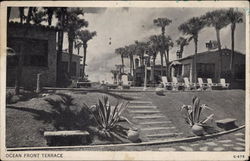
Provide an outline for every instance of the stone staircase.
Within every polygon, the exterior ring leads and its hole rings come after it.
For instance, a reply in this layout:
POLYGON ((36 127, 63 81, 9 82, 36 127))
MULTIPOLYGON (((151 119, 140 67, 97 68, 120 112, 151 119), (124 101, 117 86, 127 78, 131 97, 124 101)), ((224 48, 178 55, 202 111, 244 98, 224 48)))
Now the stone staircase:
POLYGON ((162 114, 158 107, 153 105, 151 101, 136 100, 134 101, 130 101, 128 108, 128 112, 131 116, 132 120, 136 125, 140 132, 142 141, 149 141, 165 139, 169 139, 172 137, 177 137, 183 134, 178 132, 178 131, 172 123, 166 116, 162 114))

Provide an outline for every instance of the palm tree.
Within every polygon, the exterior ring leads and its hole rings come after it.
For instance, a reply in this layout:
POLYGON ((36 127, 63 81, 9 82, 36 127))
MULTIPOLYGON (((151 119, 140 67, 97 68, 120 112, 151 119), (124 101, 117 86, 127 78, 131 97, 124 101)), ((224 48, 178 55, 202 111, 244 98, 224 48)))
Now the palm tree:
POLYGON ((88 22, 83 19, 79 18, 79 15, 84 15, 83 10, 81 10, 77 8, 70 8, 66 13, 66 18, 65 27, 64 29, 66 30, 68 37, 68 45, 69 55, 68 72, 70 77, 71 75, 71 65, 72 61, 73 47, 74 40, 76 39, 76 33, 79 29, 83 27, 87 27, 88 26, 88 22))
POLYGON ((120 55, 121 57, 121 61, 123 66, 122 71, 123 74, 124 72, 124 59, 127 55, 126 56, 125 48, 121 47, 116 49, 115 48, 115 53, 120 55))
POLYGON ((40 24, 42 22, 46 20, 45 16, 44 18, 45 14, 44 11, 39 10, 38 12, 38 8, 34 7, 32 13, 32 19, 31 19, 34 24, 40 24))
POLYGON ((47 15, 47 21, 49 26, 53 25, 52 24, 52 18, 54 14, 55 13, 59 10, 58 9, 57 7, 43 7, 45 15, 47 15))
POLYGON ((222 64, 222 56, 221 49, 220 34, 220 30, 228 25, 228 22, 225 20, 227 19, 226 10, 217 10, 209 12, 208 12, 203 16, 202 17, 207 26, 211 26, 215 28, 217 40, 219 53, 219 58, 218 62, 219 66, 218 71, 218 83, 219 81, 221 76, 222 64))
POLYGON ((237 22, 238 23, 242 23, 243 21, 243 13, 242 13, 238 11, 236 11, 232 8, 230 8, 227 12, 227 19, 228 21, 231 25, 231 53, 230 64, 231 78, 231 82, 233 81, 234 77, 234 35, 236 27, 237 22))
POLYGON ((183 53, 184 49, 185 46, 189 45, 189 43, 188 39, 181 36, 176 40, 177 45, 179 45, 180 46, 179 55, 180 53, 179 58, 182 58, 183 53))
POLYGON ((57 86, 60 86, 62 81, 64 78, 64 76, 62 70, 62 63, 61 65, 62 57, 63 43, 64 31, 65 25, 65 21, 66 17, 67 9, 66 7, 62 7, 55 9, 55 14, 58 21, 56 26, 60 29, 58 32, 58 40, 57 44, 58 48, 57 53, 57 77, 56 83, 57 81, 57 86))
POLYGON ((141 66, 144 65, 144 55, 147 47, 147 43, 145 42, 143 42, 135 41, 136 47, 136 55, 138 55, 140 60, 140 64, 141 66))
POLYGON ((192 82, 197 82, 197 71, 196 67, 197 61, 197 51, 198 37, 199 31, 203 29, 205 25, 204 21, 201 18, 197 17, 193 17, 186 22, 182 24, 178 27, 179 31, 183 32, 183 34, 188 35, 190 35, 189 41, 193 39, 194 40, 195 48, 195 56, 193 58, 193 64, 192 62, 193 69, 192 67, 193 73, 192 82))
POLYGON ((11 12, 11 7, 7 7, 7 23, 9 23, 10 16, 11 12))
POLYGON ((150 79, 151 83, 153 83, 154 85, 155 81, 154 75, 155 67, 155 60, 159 51, 160 51, 160 43, 159 36, 155 35, 151 35, 153 36, 150 36, 148 44, 148 54, 150 58, 152 58, 151 72, 150 79))
POLYGON ((136 45, 134 44, 130 44, 129 46, 125 46, 125 51, 127 54, 129 58, 130 64, 130 73, 133 77, 134 75, 134 58, 136 47, 136 45))
MULTIPOLYGON (((173 21, 167 18, 156 18, 158 19, 154 19, 153 22, 156 26, 160 27, 162 32, 162 41, 164 45, 166 43, 164 43, 165 41, 165 36, 164 38, 165 31, 165 27, 169 25, 169 24, 173 21)), ((166 58, 165 51, 165 46, 163 45, 160 50, 161 62, 161 77, 163 74, 163 56, 164 54, 166 58)))
POLYGON ((174 46, 174 44, 171 37, 169 36, 164 36, 164 43, 165 49, 164 54, 166 50, 166 53, 168 53, 163 55, 165 55, 166 69, 167 77, 169 78, 170 77, 169 66, 169 52, 170 48, 174 46))
POLYGON ((84 79, 85 75, 85 71, 86 59, 87 49, 87 45, 88 41, 92 39, 95 35, 96 37, 96 32, 94 31, 95 32, 91 32, 87 30, 78 30, 76 34, 78 39, 81 41, 84 51, 83 62, 83 69, 82 73, 83 71, 82 76, 84 79))

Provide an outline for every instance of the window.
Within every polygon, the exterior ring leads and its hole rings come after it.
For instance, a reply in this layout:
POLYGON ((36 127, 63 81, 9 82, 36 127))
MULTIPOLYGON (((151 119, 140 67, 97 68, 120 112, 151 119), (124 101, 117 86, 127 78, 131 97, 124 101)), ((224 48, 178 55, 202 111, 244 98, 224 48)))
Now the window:
POLYGON ((183 77, 189 77, 190 75, 190 64, 184 64, 184 70, 183 77))
POLYGON ((243 64, 236 64, 235 67, 235 78, 238 79, 245 79, 245 65, 243 64))
MULTIPOLYGON (((43 40, 22 38, 11 38, 9 37, 8 39, 7 46, 12 48, 17 52, 15 53, 20 54, 22 49, 23 57, 23 65, 26 66, 48 66, 48 42, 47 40, 43 40)), ((11 63, 7 65, 10 66, 16 66, 18 62, 18 61, 11 59, 18 59, 14 57, 13 58, 9 57, 11 58, 8 58, 8 64, 9 62, 11 63)))
POLYGON ((215 65, 212 63, 198 63, 197 66, 197 77, 206 78, 214 78, 215 74, 215 65))

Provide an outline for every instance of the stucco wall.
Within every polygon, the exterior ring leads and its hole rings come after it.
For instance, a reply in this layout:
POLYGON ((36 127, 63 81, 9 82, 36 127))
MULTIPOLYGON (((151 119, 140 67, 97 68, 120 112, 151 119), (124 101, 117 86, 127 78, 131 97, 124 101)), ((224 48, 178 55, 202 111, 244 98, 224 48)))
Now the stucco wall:
MULTIPOLYGON (((81 57, 77 55, 73 54, 72 57, 72 62, 76 62, 76 76, 74 77, 80 77, 80 65, 81 57)), ((68 62, 69 60, 69 54, 67 53, 63 53, 62 56, 62 62, 68 62)))
MULTIPOLYGON (((48 49, 47 51, 48 53, 48 65, 46 66, 23 66, 22 75, 21 86, 32 88, 34 88, 36 84, 36 78, 38 73, 42 73, 41 80, 41 85, 44 86, 55 86, 56 84, 56 62, 57 58, 56 51, 56 32, 55 30, 47 29, 40 27, 32 26, 28 27, 28 29, 23 26, 13 24, 15 25, 9 25, 8 28, 8 36, 7 41, 11 39, 20 38, 30 39, 43 40, 48 41, 47 45, 48 49)), ((12 67, 7 69, 7 85, 12 86, 15 79, 16 68, 12 67)), ((29 47, 32 48, 32 46, 29 47)))

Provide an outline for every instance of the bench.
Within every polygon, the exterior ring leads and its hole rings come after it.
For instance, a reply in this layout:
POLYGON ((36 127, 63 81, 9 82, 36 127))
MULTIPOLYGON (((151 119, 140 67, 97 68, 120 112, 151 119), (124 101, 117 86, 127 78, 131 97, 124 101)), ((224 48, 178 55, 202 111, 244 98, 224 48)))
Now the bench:
POLYGON ((77 130, 73 131, 45 131, 44 133, 44 137, 45 137, 47 141, 47 145, 52 146, 60 146, 77 145, 86 145, 89 141, 89 133, 86 131, 77 130))
POLYGON ((228 118, 224 119, 215 121, 218 127, 223 128, 221 129, 229 130, 234 128, 237 127, 235 124, 236 119, 232 118, 228 118))
POLYGON ((86 88, 91 87, 91 84, 93 83, 89 82, 76 82, 76 84, 77 88, 81 87, 85 87, 86 88))

